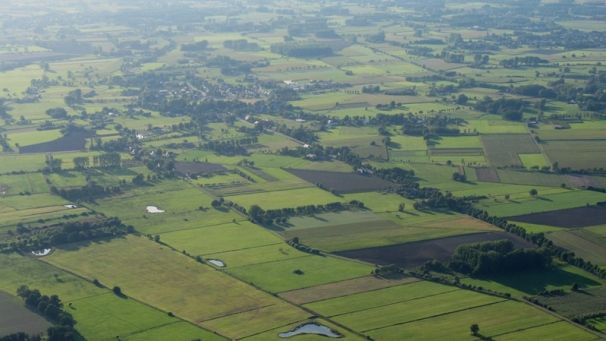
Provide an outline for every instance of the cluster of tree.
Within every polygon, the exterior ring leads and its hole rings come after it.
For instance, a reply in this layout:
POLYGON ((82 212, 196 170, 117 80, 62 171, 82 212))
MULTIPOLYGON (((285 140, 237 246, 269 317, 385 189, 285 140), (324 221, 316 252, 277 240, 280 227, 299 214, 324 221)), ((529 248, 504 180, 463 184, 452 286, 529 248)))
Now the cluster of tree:
POLYGON ((506 68, 534 67, 549 64, 549 61, 535 56, 527 56, 525 57, 516 57, 509 59, 505 59, 500 61, 500 65, 506 68))
POLYGON ((258 44, 253 42, 252 43, 245 39, 238 39, 236 40, 228 40, 224 41, 223 45, 226 49, 227 48, 239 51, 255 51, 260 49, 258 48, 260 48, 258 44))
POLYGON ((366 85, 362 87, 362 93, 368 93, 370 94, 381 93, 381 87, 378 85, 366 85))
POLYGON ((258 142, 258 138, 254 136, 236 140, 220 141, 210 141, 206 143, 202 146, 203 148, 214 152, 221 155, 231 156, 242 155, 248 155, 249 153, 246 147, 258 142))
POLYGON ((380 31, 380 32, 367 36, 366 40, 369 42, 374 43, 381 43, 385 42, 385 39, 386 35, 384 31, 380 31))
POLYGON ((458 172, 454 172, 452 176, 453 180, 459 182, 466 182, 467 180, 466 174, 458 172))
MULTIPOLYGON (((321 251, 319 250, 303 244, 298 237, 295 237, 290 240, 286 242, 293 247, 300 251, 316 255, 320 255, 321 251)), ((294 270, 297 271, 302 271, 300 270, 294 270)), ((301 273, 296 273, 299 274, 303 274, 301 273)))
POLYGON ((159 148, 154 150, 148 150, 140 149, 135 152, 135 159, 145 164, 147 168, 155 173, 159 177, 173 177, 175 173, 175 162, 176 154, 159 148))
MULTIPOLYGON (((423 199, 415 202, 414 207, 419 210, 426 209, 448 209, 459 213, 468 215, 486 222, 518 236, 546 250, 551 255, 556 257, 565 262, 583 269, 601 278, 606 278, 606 270, 598 265, 577 256, 572 252, 564 248, 554 245, 552 241, 546 238, 543 233, 528 233, 523 227, 510 223, 505 219, 500 217, 492 216, 484 210, 474 207, 473 203, 481 198, 475 197, 455 197, 449 192, 443 193, 436 189, 428 188, 423 188, 413 193, 409 198, 423 199)), ((397 192, 405 197, 412 192, 397 192)))
POLYGON ((81 187, 58 188, 55 186, 51 186, 50 190, 52 194, 58 195, 70 201, 77 202, 93 202, 98 199, 123 192, 119 186, 109 186, 105 187, 100 185, 93 181, 89 181, 87 184, 81 187))
POLYGON ((512 99, 502 98, 495 100, 488 96, 486 96, 482 100, 475 102, 474 109, 479 111, 500 115, 504 118, 508 120, 518 121, 523 118, 523 111, 529 105, 526 101, 518 99, 512 99))
POLYGON ((68 117, 68 113, 67 112, 64 108, 58 107, 56 108, 51 108, 46 111, 46 114, 51 117, 55 119, 65 119, 68 117))
POLYGON ((181 45, 181 50, 185 52, 199 52, 207 50, 209 48, 209 44, 207 40, 203 40, 198 42, 186 44, 181 45))
POLYGON ((212 67, 220 68, 222 74, 228 76, 236 76, 249 73, 253 67, 259 67, 264 66, 267 62, 247 62, 241 61, 231 58, 227 56, 217 56, 207 61, 207 66, 212 67))
POLYGON ((303 147, 291 148, 285 147, 280 150, 278 154, 288 156, 306 158, 312 154, 314 160, 323 160, 325 161, 333 159, 339 160, 354 166, 360 166, 362 163, 362 159, 348 147, 345 146, 341 147, 323 146, 319 144, 311 144, 307 148, 303 147))
POLYGON ((85 100, 81 89, 76 89, 71 91, 64 97, 64 101, 67 106, 72 107, 76 107, 80 105, 84 104, 85 100))
POLYGON ((253 222, 264 225, 271 225, 275 223, 282 224, 286 224, 289 218, 294 216, 311 215, 329 212, 338 212, 356 209, 364 209, 365 207, 363 203, 357 200, 353 200, 348 203, 336 202, 324 204, 300 206, 293 208, 286 208, 271 210, 263 210, 259 205, 252 205, 248 211, 249 218, 253 222))
POLYGON ((2 149, 3 152, 8 152, 12 151, 12 149, 8 140, 7 134, 3 133, 0 133, 0 145, 2 149))
POLYGON ((76 323, 72 315, 63 309, 64 307, 62 302, 58 296, 56 295, 49 296, 41 294, 39 290, 35 289, 30 289, 27 285, 22 285, 17 290, 17 295, 23 299, 27 307, 39 313, 48 319, 63 326, 73 327, 76 323))
POLYGON ((365 168, 370 170, 373 174, 383 179, 400 185, 404 185, 417 182, 418 181, 413 170, 408 170, 401 168, 397 167, 389 168, 373 168, 365 165, 365 168))
POLYGON ((15 230, 17 233, 13 239, 8 239, 0 243, 0 249, 6 251, 29 250, 38 250, 68 243, 87 241, 102 238, 113 238, 125 235, 135 231, 133 227, 122 223, 118 218, 106 218, 98 217, 95 219, 91 219, 79 221, 72 221, 32 228, 23 228, 15 230))
POLYGON ((388 279, 401 278, 404 274, 404 270, 399 267, 395 265, 385 265, 383 266, 379 266, 375 268, 372 272, 373 275, 379 278, 384 278, 388 279))
POLYGON ((62 164, 62 160, 54 157, 52 154, 46 154, 45 157, 45 167, 43 168, 43 172, 46 173, 52 173, 61 171, 62 164))
POLYGON ((10 108, 7 104, 5 99, 1 98, 0 99, 0 119, 2 119, 8 124, 10 124, 14 120, 12 116, 9 114, 10 108))
POLYGON ((532 270, 538 270, 546 268, 551 265, 551 256, 548 251, 542 248, 534 249, 516 249, 512 241, 508 240, 501 240, 474 244, 462 245, 457 248, 450 261, 449 267, 454 270, 461 273, 476 275, 503 274, 532 270))
POLYGON ((96 138, 92 139, 91 146, 90 150, 102 150, 108 152, 128 152, 132 145, 132 140, 128 137, 121 137, 119 138, 108 141, 104 141, 100 138, 96 138))
POLYGON ((297 128, 291 127, 286 126, 288 125, 280 125, 275 128, 275 130, 281 133, 289 136, 300 141, 302 141, 308 144, 312 144, 318 140, 318 138, 314 132, 314 131, 310 129, 303 126, 295 127, 297 128))
POLYGON ((302 58, 317 58, 326 57, 330 56, 334 54, 333 48, 327 44, 316 42, 284 42, 286 43, 272 44, 271 47, 271 52, 291 57, 302 58))
POLYGON ((441 56, 444 60, 445 61, 451 63, 464 63, 465 61, 465 54, 463 53, 448 50, 444 50, 443 52, 442 50, 441 56))

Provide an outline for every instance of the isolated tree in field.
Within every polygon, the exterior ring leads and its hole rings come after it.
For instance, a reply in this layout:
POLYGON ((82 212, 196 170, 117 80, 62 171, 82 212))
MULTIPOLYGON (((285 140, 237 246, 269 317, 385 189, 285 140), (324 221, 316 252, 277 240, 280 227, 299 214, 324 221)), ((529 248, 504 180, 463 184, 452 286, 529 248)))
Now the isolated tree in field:
POLYGON ((399 212, 404 212, 405 208, 405 203, 400 203, 399 206, 399 212))
POLYGON ((480 329, 478 324, 473 324, 470 326, 470 330, 472 334, 472 335, 477 336, 479 333, 480 329))
POLYGON ((115 295, 120 296, 124 296, 124 295, 120 287, 116 286, 114 287, 113 287, 112 291, 113 291, 115 295))
POLYGON ((538 190, 537 190, 533 188, 533 189, 530 190, 529 193, 532 197, 536 197, 538 194, 538 190))
POLYGON ((88 168, 89 164, 89 157, 85 156, 86 157, 75 157, 73 160, 73 161, 75 168, 80 170, 83 169, 88 168))

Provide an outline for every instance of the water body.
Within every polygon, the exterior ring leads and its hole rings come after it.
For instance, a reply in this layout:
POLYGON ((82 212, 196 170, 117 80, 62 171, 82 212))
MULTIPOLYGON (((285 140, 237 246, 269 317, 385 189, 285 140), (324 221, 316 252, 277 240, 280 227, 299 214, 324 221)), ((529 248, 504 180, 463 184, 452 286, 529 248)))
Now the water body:
POLYGON ((148 213, 156 214, 157 213, 165 213, 165 211, 164 210, 160 210, 158 207, 154 206, 147 206, 146 209, 148 213))
POLYGON ((46 249, 36 251, 32 251, 32 253, 34 256, 41 257, 46 256, 51 253, 52 249, 48 248, 46 249))
POLYGON ((299 335, 309 334, 320 335, 332 338, 340 338, 344 336, 328 327, 314 323, 308 323, 299 326, 292 330, 288 332, 278 334, 280 338, 288 338, 299 335))
POLYGON ((207 262, 215 266, 220 267, 225 267, 225 263, 223 261, 214 259, 211 259, 207 261, 207 262))

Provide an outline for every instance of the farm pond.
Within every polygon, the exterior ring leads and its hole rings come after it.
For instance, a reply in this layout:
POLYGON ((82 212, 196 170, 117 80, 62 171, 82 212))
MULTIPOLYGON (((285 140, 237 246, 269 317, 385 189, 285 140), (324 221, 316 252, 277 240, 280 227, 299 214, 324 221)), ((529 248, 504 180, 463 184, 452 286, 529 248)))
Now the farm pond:
POLYGON ((341 338, 342 336, 341 334, 333 330, 328 327, 315 323, 307 323, 296 327, 290 331, 278 334, 280 338, 288 338, 293 337, 299 335, 311 334, 315 335, 319 335, 331 338, 341 338))

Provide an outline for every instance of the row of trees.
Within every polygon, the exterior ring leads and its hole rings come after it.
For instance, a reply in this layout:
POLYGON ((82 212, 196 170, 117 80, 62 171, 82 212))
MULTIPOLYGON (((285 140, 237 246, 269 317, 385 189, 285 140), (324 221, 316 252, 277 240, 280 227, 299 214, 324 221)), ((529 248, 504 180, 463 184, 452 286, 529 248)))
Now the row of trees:
MULTIPOLYGON (((27 285, 22 285, 17 290, 17 295, 24 300, 27 307, 35 311, 56 324, 47 330, 47 341, 68 341, 77 340, 79 335, 74 328, 76 322, 73 317, 69 312, 65 311, 63 303, 57 295, 50 296, 41 294, 39 290, 35 289, 30 289, 27 285)), ((10 335, 1 339, 0 340, 6 341, 19 340, 27 341, 40 340, 40 336, 30 336, 24 333, 17 333, 19 334, 10 335)))
POLYGON ((348 203, 336 202, 325 204, 300 206, 293 208, 286 208, 270 210, 263 210, 259 205, 252 205, 248 211, 248 215, 252 222, 264 225, 272 225, 274 222, 283 224, 287 222, 288 218, 295 216, 310 215, 328 212, 337 212, 354 209, 364 209, 365 207, 363 203, 357 200, 353 200, 348 203))
POLYGON ((93 181, 89 181, 85 186, 72 188, 58 188, 55 186, 51 186, 50 190, 52 194, 58 195, 72 202, 93 202, 98 199, 116 194, 121 193, 122 189, 118 186, 109 186, 105 187, 100 185, 93 181))
POLYGON ((516 249, 512 241, 508 240, 496 241, 464 245, 459 246, 456 250, 449 263, 449 267, 454 270, 461 273, 476 275, 485 275, 511 273, 521 271, 543 269, 548 267, 551 263, 551 257, 545 249, 516 249))
POLYGON ((46 225, 36 228, 25 228, 17 229, 17 234, 11 239, 6 239, 0 242, 0 250, 5 251, 32 250, 38 250, 68 243, 78 242, 92 240, 102 238, 113 238, 136 232, 131 225, 125 225, 119 218, 99 218, 94 220, 70 221, 52 225, 46 225))

